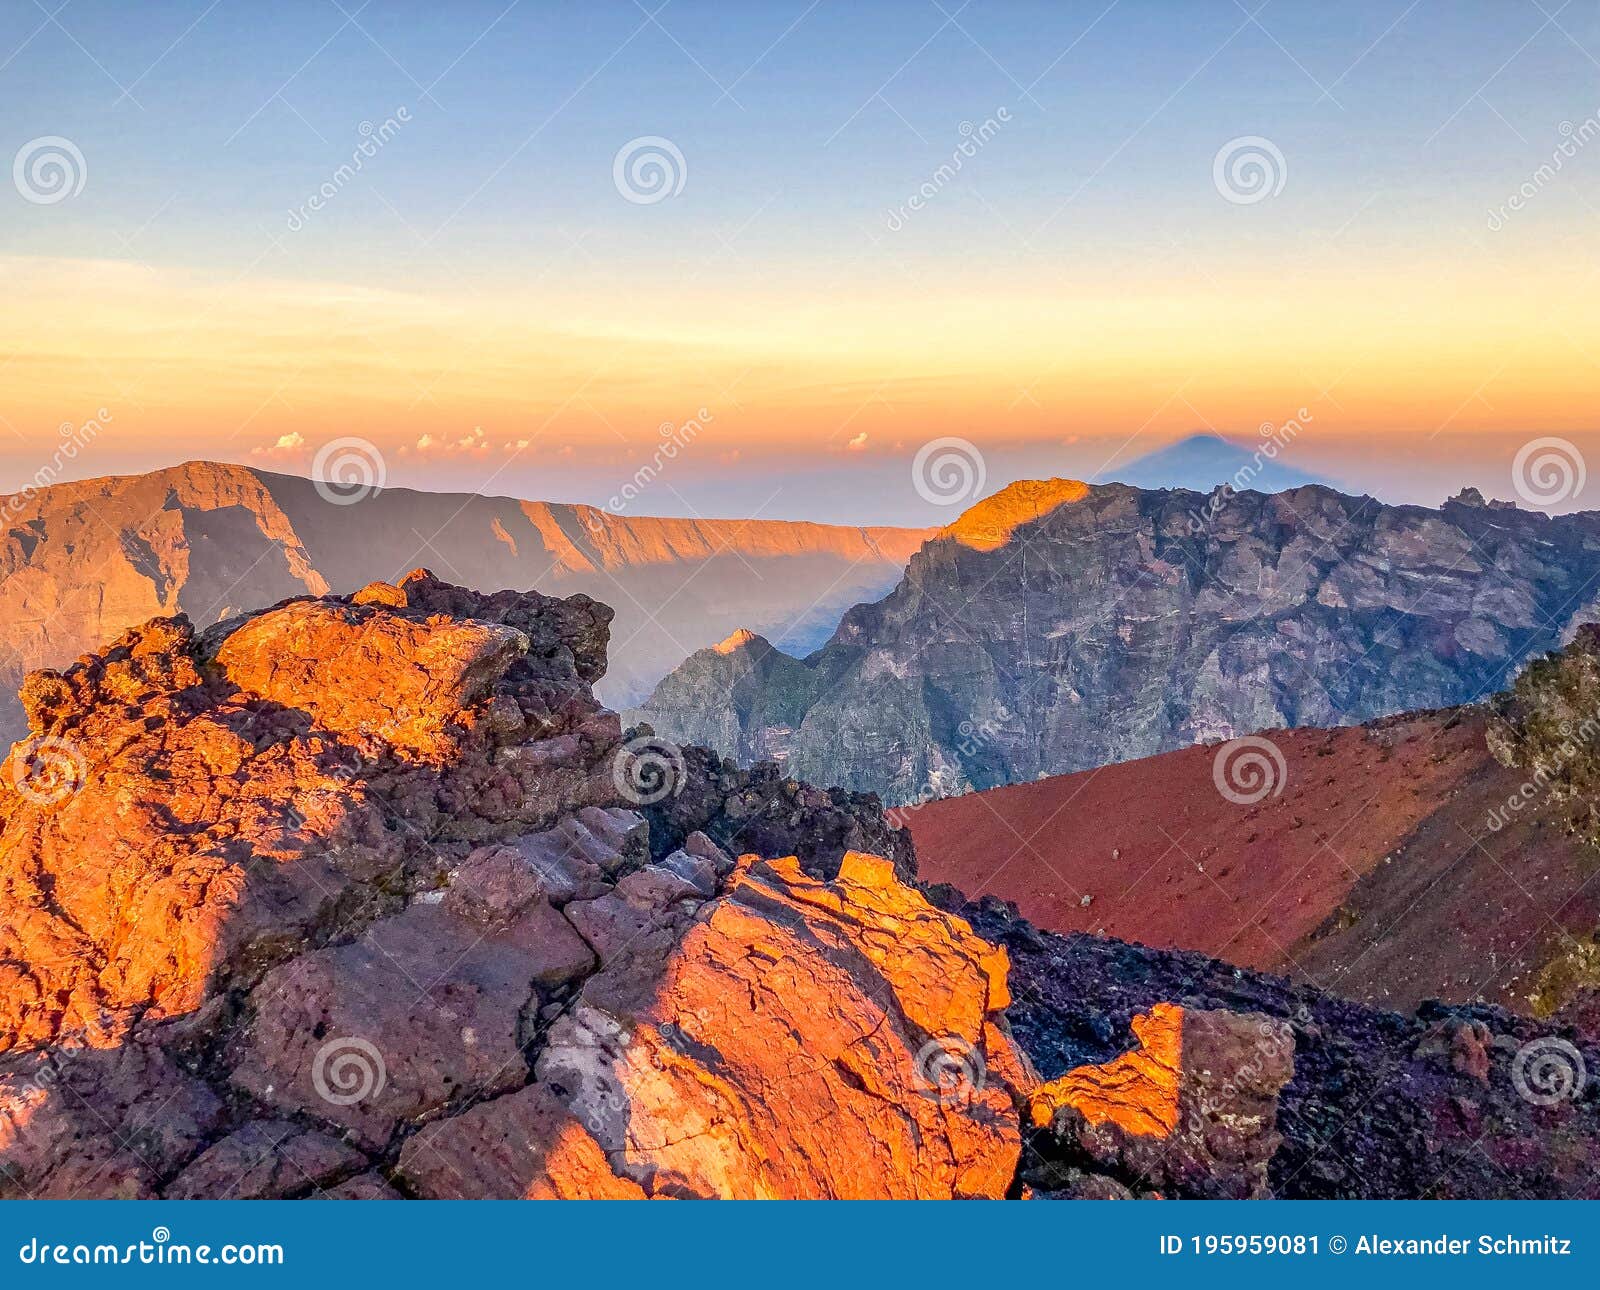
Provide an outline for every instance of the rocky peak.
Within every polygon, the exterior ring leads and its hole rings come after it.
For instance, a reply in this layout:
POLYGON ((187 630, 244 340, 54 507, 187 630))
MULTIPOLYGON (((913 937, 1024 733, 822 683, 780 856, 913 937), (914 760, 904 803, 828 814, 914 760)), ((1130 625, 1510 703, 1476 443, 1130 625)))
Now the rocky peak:
POLYGON ((771 648, 770 643, 756 633, 742 627, 737 629, 711 648, 714 653, 727 656, 748 648, 771 648))

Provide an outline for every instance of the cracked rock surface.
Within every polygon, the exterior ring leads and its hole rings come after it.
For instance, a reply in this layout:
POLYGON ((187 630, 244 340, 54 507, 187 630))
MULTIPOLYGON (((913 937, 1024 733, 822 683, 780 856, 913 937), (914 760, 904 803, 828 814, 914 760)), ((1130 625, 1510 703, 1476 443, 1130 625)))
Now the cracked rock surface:
POLYGON ((587 599, 467 592, 421 572, 344 597, 294 600, 197 634, 184 618, 155 620, 61 673, 33 673, 23 690, 32 732, 0 774, 0 1195, 193 1197, 1002 1196, 1014 1181, 1030 1075, 1005 1030, 1005 957, 901 879, 910 865, 846 851, 865 829, 903 847, 866 803, 735 770, 689 749, 679 809, 646 816, 620 796, 618 721, 592 695, 603 665, 609 610, 587 599), (788 859, 735 858, 699 824, 732 842, 739 820, 788 859))

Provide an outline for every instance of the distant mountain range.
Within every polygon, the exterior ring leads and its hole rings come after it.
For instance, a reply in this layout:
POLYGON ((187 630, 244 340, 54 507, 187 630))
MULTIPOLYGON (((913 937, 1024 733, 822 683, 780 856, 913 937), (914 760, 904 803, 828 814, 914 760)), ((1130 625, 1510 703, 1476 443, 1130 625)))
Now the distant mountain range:
POLYGON ((745 624, 803 652, 823 642, 849 604, 884 593, 900 578, 907 558, 932 531, 759 520, 686 520, 622 516, 587 506, 390 488, 345 506, 325 500, 309 480, 227 464, 193 462, 152 473, 56 485, 12 502, 0 541, 0 692, 0 737, 15 738, 22 731, 15 691, 26 669, 66 664, 152 616, 185 612, 200 625, 294 595, 346 592, 427 565, 441 576, 479 589, 534 588, 555 594, 586 593, 614 608, 610 670, 601 688, 606 701, 618 706, 637 701, 684 656, 745 624))
POLYGON ((1600 579, 1600 512, 1551 517, 1481 500, 1469 490, 1437 510, 1394 506, 1312 485, 1272 495, 1248 491, 1229 496, 1054 480, 1015 484, 974 506, 913 556, 901 583, 882 601, 853 607, 825 647, 802 659, 746 636, 686 660, 633 716, 673 741, 708 744, 742 761, 774 757, 799 779, 880 793, 891 805, 1065 773, 1273 727, 1338 725, 1405 710, 1464 703, 1501 688, 1524 659, 1555 646, 1592 613, 1600 579))
POLYGON ((1336 481, 1312 475, 1283 464, 1274 454, 1278 444, 1264 440, 1258 443, 1231 440, 1215 433, 1197 433, 1116 467, 1101 471, 1092 482, 1119 482, 1146 489, 1181 488, 1208 493, 1218 485, 1231 484, 1235 489, 1274 493, 1315 483, 1333 486, 1336 481))

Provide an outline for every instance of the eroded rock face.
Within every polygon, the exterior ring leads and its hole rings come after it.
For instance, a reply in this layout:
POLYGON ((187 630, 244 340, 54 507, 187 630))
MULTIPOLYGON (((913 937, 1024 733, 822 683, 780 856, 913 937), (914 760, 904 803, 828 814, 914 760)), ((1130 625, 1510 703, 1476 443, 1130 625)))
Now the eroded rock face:
POLYGON ((621 1173, 655 1196, 1000 1197, 1010 1186, 1021 1144, 1016 1100, 1030 1083, 1000 1019, 1007 1002, 1005 957, 896 879, 890 861, 851 852, 831 884, 805 875, 796 860, 744 861, 726 896, 702 908, 676 945, 643 943, 660 966, 648 969, 637 956, 618 956, 585 983, 573 1012, 555 1024, 538 1065, 538 1079, 556 1089, 621 1173))
POLYGON ((779 780, 765 808, 748 776, 679 786, 687 807, 663 838, 623 798, 618 724, 589 688, 603 665, 606 611, 588 600, 466 593, 421 573, 344 598, 292 601, 196 634, 184 619, 157 620, 62 674, 35 673, 25 691, 33 736, 0 771, 0 1195, 222 1197, 571 1196, 1002 1196, 1014 1179, 1030 1077, 1005 1031, 1005 958, 901 880, 894 862, 840 850, 862 831, 862 806, 779 780), (730 842, 744 818, 761 839, 803 838, 808 859, 735 860, 696 824, 702 818, 730 842))
POLYGON ((22 690, 31 733, 0 770, 0 1053, 80 1033, 96 1046, 120 1042, 135 1025, 192 1013, 213 990, 320 940, 341 939, 463 853, 465 840, 547 824, 570 810, 615 798, 606 763, 619 729, 589 689, 602 664, 608 610, 584 599, 565 603, 538 596, 478 597, 417 572, 391 591, 392 604, 295 601, 197 637, 185 619, 157 619, 62 673, 34 672, 22 690))
POLYGON ((1600 515, 1557 516, 1450 501, 1438 510, 1386 505, 1312 485, 1272 495, 1246 491, 1233 496, 1054 480, 1020 482, 982 501, 913 556, 902 581, 888 596, 850 609, 828 644, 801 660, 756 645, 695 655, 666 678, 636 715, 670 740, 708 743, 729 757, 778 759, 798 779, 876 793, 890 806, 1078 770, 1275 727, 1339 725, 1396 712, 1470 702, 1501 688, 1530 654, 1557 645, 1570 623, 1590 617, 1591 582, 1600 574, 1600 515))

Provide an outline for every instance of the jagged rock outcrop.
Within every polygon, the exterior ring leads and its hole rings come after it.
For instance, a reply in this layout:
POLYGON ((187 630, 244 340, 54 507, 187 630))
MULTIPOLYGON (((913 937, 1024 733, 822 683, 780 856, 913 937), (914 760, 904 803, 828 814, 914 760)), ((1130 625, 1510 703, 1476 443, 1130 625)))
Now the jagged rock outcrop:
POLYGON ((155 620, 61 673, 35 673, 24 688, 31 733, 0 773, 0 1197, 395 1197, 1592 1195, 1598 1186, 1593 1011, 1581 1000, 1548 1026, 1486 1008, 1385 1014, 1202 958, 1036 932, 993 901, 944 910, 914 884, 912 855, 865 855, 846 844, 867 835, 900 844, 869 800, 723 764, 703 749, 683 749, 661 797, 635 798, 638 743, 594 697, 610 615, 588 599, 468 592, 422 572, 345 597, 295 600, 196 633, 185 618, 155 620), (764 858, 736 844, 747 836, 782 845, 764 858))
POLYGON ((375 580, 394 580, 422 561, 480 590, 533 585, 560 595, 587 594, 616 607, 615 651, 602 695, 613 704, 636 703, 688 653, 745 624, 774 635, 790 649, 812 649, 828 636, 847 607, 890 588, 930 530, 839 526, 783 521, 662 519, 557 503, 386 488, 350 505, 327 499, 310 480, 235 465, 197 461, 142 475, 63 483, 6 499, 7 524, 0 528, 0 609, 5 655, 0 661, 0 741, 20 737, 23 719, 12 697, 26 670, 62 666, 154 617, 184 614, 201 629, 237 613, 292 596, 349 593, 375 580))
POLYGON ((652 844, 658 855, 681 846, 692 833, 702 833, 724 849, 770 855, 797 854, 810 872, 827 877, 835 875, 840 857, 849 850, 888 856, 904 879, 916 876, 915 853, 910 834, 886 820, 877 795, 816 786, 793 778, 777 763, 762 762, 745 769, 705 748, 693 745, 675 750, 682 765, 672 793, 642 808, 650 821, 652 844))
POLYGON ((750 645, 726 655, 696 655, 666 679, 636 715, 670 740, 706 739, 727 756, 779 758, 796 778, 878 793, 890 805, 1082 769, 1278 726, 1336 725, 1400 711, 1470 702, 1502 688, 1525 658, 1553 647, 1590 602, 1600 573, 1600 514, 1552 516, 1455 499, 1438 510, 1387 506, 1313 485, 1274 495, 1157 491, 1058 480, 1016 484, 976 505, 913 557, 899 586, 884 599, 850 609, 830 642, 802 660, 750 645))
POLYGON ((24 689, 31 734, 0 771, 0 1196, 1003 1196, 1014 1182, 1031 1075, 1006 1031, 1006 957, 900 879, 894 861, 838 849, 863 831, 863 806, 774 780, 774 812, 760 810, 754 781, 691 749, 693 767, 715 771, 663 838, 627 800, 618 719, 594 699, 610 611, 582 597, 471 593, 421 572, 344 598, 300 599, 196 633, 185 618, 155 620, 62 673, 33 673, 24 689), (737 816, 768 841, 805 835, 807 857, 735 859, 688 817, 735 839, 737 816))
POLYGON ((476 599, 479 620, 449 616, 461 593, 420 571, 389 591, 391 601, 300 601, 216 627, 199 639, 185 619, 157 619, 61 673, 34 672, 22 690, 30 730, 0 772, 0 1052, 83 1034, 94 1046, 122 1042, 134 1025, 193 1013, 222 982, 248 983, 274 962, 395 907, 483 835, 538 829, 570 810, 615 799, 608 761, 619 735, 618 720, 594 699, 590 687, 602 664, 609 610, 583 597, 563 602, 539 596, 476 599))

